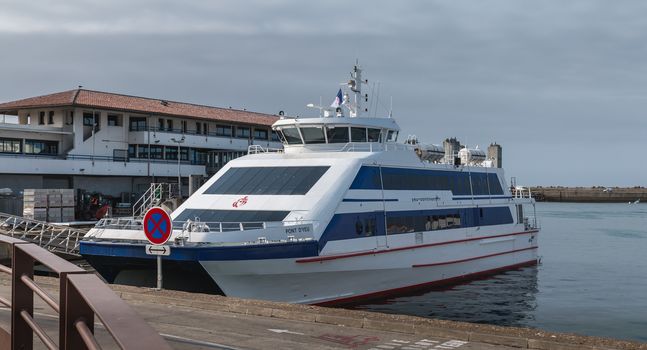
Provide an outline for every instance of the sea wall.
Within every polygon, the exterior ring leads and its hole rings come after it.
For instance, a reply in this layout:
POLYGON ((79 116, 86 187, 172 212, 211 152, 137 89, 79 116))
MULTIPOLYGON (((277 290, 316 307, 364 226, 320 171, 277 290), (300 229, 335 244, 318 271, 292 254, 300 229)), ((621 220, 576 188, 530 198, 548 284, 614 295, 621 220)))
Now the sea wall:
POLYGON ((600 202, 611 203, 615 202, 622 203, 634 202, 637 200, 647 203, 647 188, 641 187, 622 188, 620 187, 561 187, 543 187, 539 186, 531 188, 533 195, 537 201, 560 202, 600 202))

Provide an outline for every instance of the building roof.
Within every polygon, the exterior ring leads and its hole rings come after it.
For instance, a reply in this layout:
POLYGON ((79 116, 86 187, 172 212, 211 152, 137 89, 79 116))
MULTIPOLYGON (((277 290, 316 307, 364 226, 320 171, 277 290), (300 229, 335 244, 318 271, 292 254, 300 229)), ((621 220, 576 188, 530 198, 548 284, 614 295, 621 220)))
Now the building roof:
POLYGON ((186 103, 112 93, 82 89, 76 89, 67 91, 23 99, 4 103, 0 103, 0 112, 16 111, 22 109, 60 107, 79 107, 125 111, 146 114, 152 114, 196 118, 210 120, 270 126, 280 118, 277 116, 254 112, 186 103))

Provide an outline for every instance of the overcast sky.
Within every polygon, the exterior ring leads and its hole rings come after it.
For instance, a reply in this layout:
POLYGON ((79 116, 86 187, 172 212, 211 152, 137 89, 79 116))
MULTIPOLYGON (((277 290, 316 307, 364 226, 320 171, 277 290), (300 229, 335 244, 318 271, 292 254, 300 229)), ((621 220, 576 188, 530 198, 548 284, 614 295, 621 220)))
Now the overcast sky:
POLYGON ((386 114, 392 96, 394 116, 406 134, 414 134, 427 143, 441 143, 444 138, 456 136, 466 145, 486 147, 493 140, 503 145, 507 177, 516 176, 521 184, 564 185, 647 186, 647 1, 544 0, 340 1, 198 1, 52 0, 0 1, 0 102, 71 89, 79 85, 92 89, 273 113, 283 110, 292 115, 317 115, 304 107, 309 102, 329 104, 357 58, 370 81, 380 82, 380 114, 386 114))

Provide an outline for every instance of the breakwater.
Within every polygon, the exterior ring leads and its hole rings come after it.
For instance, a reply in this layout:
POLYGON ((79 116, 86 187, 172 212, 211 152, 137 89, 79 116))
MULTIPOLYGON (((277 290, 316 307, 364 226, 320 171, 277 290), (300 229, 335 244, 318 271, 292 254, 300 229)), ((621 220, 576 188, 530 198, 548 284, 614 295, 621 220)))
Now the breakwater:
POLYGON ((638 201, 642 202, 647 202, 647 188, 643 187, 632 187, 628 188, 616 187, 563 187, 559 186, 553 187, 543 187, 540 186, 531 188, 533 195, 537 201, 560 202, 594 202, 617 203, 626 203, 638 201))

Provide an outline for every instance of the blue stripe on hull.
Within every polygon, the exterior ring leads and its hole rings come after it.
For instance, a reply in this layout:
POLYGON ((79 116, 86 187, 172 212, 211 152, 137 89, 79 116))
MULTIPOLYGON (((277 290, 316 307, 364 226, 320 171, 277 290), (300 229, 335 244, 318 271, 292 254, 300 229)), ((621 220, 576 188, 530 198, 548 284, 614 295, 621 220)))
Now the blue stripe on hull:
MULTIPOLYGON (((166 260, 189 261, 238 260, 253 260, 295 258, 309 257, 318 255, 318 245, 317 241, 307 241, 305 242, 297 242, 270 244, 237 246, 201 247, 171 246, 171 255, 163 258, 166 260)), ((117 243, 82 241, 80 245, 80 253, 84 256, 103 256, 124 257, 148 259, 154 259, 155 256, 145 254, 145 245, 139 244, 117 243)))

